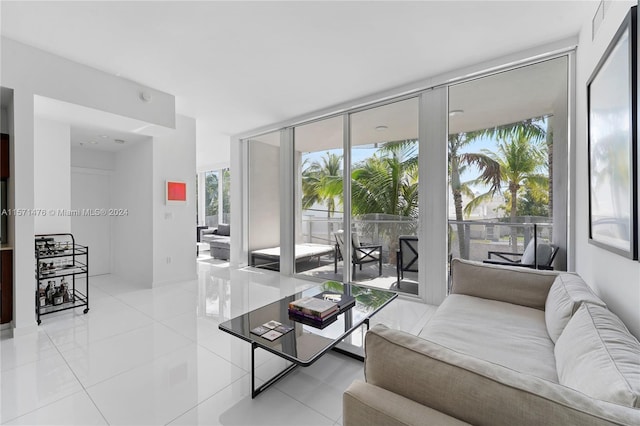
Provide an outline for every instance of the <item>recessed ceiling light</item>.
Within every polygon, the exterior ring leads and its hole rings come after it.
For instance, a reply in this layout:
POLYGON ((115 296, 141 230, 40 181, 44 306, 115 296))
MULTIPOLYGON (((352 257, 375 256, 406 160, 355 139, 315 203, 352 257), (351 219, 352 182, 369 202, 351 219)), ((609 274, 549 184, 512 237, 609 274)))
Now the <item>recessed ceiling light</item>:
POLYGON ((375 127, 375 130, 378 131, 384 131, 388 129, 388 126, 384 125, 382 125, 375 127))
POLYGON ((98 143, 98 142, 94 140, 89 141, 89 143, 93 145, 99 144, 98 143))
POLYGON ((124 140, 120 139, 114 139, 114 142, 118 144, 124 144, 125 142, 124 140))
POLYGON ((454 117, 452 116, 462 115, 464 112, 464 110, 460 109, 455 109, 457 110, 452 110, 449 112, 449 116, 454 117))
POLYGON ((108 135, 104 134, 100 134, 102 135, 99 135, 99 137, 104 139, 108 138, 108 135))

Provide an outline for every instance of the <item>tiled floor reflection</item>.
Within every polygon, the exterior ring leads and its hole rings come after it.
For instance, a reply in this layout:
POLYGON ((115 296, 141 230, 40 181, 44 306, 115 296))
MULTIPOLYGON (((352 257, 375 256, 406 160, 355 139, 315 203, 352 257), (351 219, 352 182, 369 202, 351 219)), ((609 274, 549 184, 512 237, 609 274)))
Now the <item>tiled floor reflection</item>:
MULTIPOLYGON (((217 324, 230 318, 316 284, 263 270, 248 269, 230 269, 228 263, 207 258, 206 254, 198 260, 198 279, 153 289, 140 289, 109 275, 91 278, 91 310, 89 314, 69 311, 46 317, 36 334, 12 338, 5 331, 0 340, 0 424, 127 425, 181 425, 204 424, 253 425, 340 425, 342 420, 342 393, 354 379, 363 379, 362 363, 330 352, 310 367, 298 369, 252 401, 250 394, 250 348, 248 344, 220 331, 217 324)), ((410 300, 398 299, 373 318, 372 324, 382 322, 391 327, 417 334, 436 308, 410 300)), ((282 360, 264 351, 257 351, 256 377, 265 380, 282 366, 282 360)))

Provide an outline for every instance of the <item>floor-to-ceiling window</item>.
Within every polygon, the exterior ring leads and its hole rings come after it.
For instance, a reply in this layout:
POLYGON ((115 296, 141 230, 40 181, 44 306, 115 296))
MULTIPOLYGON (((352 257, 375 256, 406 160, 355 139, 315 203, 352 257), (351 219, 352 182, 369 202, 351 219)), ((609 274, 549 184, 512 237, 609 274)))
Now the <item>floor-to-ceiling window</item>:
POLYGON ((418 202, 418 157, 419 153, 418 130, 418 98, 413 98, 350 114, 351 208, 351 237, 345 238, 345 242, 351 241, 352 251, 351 261, 352 281, 417 294, 418 290, 417 272, 418 268, 415 238, 417 234, 418 202), (404 262, 399 258, 402 253, 404 262))
POLYGON ((331 279, 342 280, 342 266, 335 261, 340 255, 336 250, 337 239, 343 231, 343 172, 344 168, 343 147, 343 120, 342 115, 294 127, 294 149, 295 193, 294 197, 295 217, 295 272, 323 279, 331 279))
POLYGON ((484 260, 490 257, 495 261, 519 260, 518 255, 509 256, 503 253, 522 253, 534 238, 538 243, 551 243, 561 248, 554 262, 557 267, 564 269, 566 264, 567 169, 566 165, 567 139, 567 57, 562 57, 451 86, 449 90, 449 134, 448 138, 449 202, 449 249, 452 256, 475 260, 484 260))
POLYGON ((267 269, 280 270, 280 225, 281 203, 280 176, 280 131, 251 138, 247 141, 248 155, 248 189, 249 193, 248 218, 248 246, 249 264, 267 269))
POLYGON ((432 269, 452 256, 484 261, 492 251, 523 252, 532 240, 560 247, 553 266, 557 269, 566 269, 568 208, 568 119, 569 55, 423 90, 390 100, 293 125, 273 134, 275 142, 266 142, 264 136, 249 140, 249 253, 261 249, 289 246, 294 272, 322 280, 335 279, 411 293, 437 302, 442 296, 427 290, 446 280, 446 268, 436 275, 432 269), (275 235, 282 225, 291 226, 292 238, 282 242, 273 238, 267 243, 255 244, 253 240, 263 238, 264 226, 257 226, 251 215, 260 209, 263 216, 271 218, 266 233, 275 235), (284 160, 294 181, 285 184, 286 194, 276 191, 277 163, 284 160), (274 147, 273 161, 256 161, 257 142, 274 147), (282 212, 270 207, 274 199, 286 201, 282 212), (269 200, 264 200, 267 182, 274 184, 269 200), (431 273, 423 273, 426 264, 431 264, 431 273), (283 220, 275 220, 281 212, 283 220))
POLYGON ((221 179, 221 187, 219 193, 222 195, 219 195, 221 203, 222 209, 222 223, 229 224, 231 211, 230 198, 231 173, 229 168, 225 168, 220 171, 221 179))
POLYGON ((205 224, 210 227, 216 227, 221 222, 219 219, 219 184, 220 180, 219 177, 220 173, 217 171, 208 171, 204 173, 205 180, 204 191, 205 213, 205 224))

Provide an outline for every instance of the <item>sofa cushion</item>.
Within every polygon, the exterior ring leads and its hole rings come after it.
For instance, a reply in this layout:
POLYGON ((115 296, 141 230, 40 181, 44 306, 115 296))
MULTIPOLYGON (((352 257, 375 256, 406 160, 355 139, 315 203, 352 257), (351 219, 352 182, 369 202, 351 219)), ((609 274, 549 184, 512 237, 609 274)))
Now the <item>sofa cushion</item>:
POLYGON ((216 237, 218 238, 214 238, 209 241, 210 247, 214 247, 230 249, 230 238, 228 237, 216 237))
POLYGON ((577 274, 562 273, 556 278, 549 291, 545 305, 545 319, 548 332, 552 340, 556 342, 566 325, 582 303, 586 302, 606 307, 604 303, 577 274))
POLYGON ((457 294, 452 294, 447 297, 421 332, 419 336, 443 346, 514 370, 554 382, 558 382, 554 353, 554 345, 547 333, 543 311, 533 308, 492 300, 457 294))
POLYGON ((453 259, 451 263, 451 293, 461 294, 500 301, 535 308, 543 311, 549 290, 559 272, 545 271, 513 266, 509 267, 493 265, 459 259, 453 259))
POLYGON ((221 236, 230 236, 230 225, 226 224, 219 224, 218 227, 217 232, 218 230, 217 234, 221 236))
POLYGON ((631 407, 640 408, 640 343, 632 336, 619 318, 607 309, 601 306, 583 303, 569 321, 556 343, 555 354, 558 371, 559 382, 593 398, 631 407))
MULTIPOLYGON (((594 399, 559 384, 518 372, 453 350, 398 330, 393 330, 377 324, 365 334, 365 375, 367 383, 380 387, 474 425, 511 426, 568 425, 593 426, 616 425, 640 425, 640 410, 594 399)), ((419 425, 439 424, 425 419, 419 425)), ((361 423, 343 423, 349 426, 361 423)))
MULTIPOLYGON (((537 261, 538 265, 549 265, 553 251, 551 245, 547 243, 538 243, 537 248, 537 261)), ((534 248, 534 240, 532 239, 527 246, 521 258, 521 264, 528 265, 535 265, 536 250, 534 248)))
POLYGON ((343 425, 372 425, 399 426, 429 424, 441 426, 461 426, 469 424, 456 419, 427 406, 382 388, 356 380, 350 386, 343 395, 343 425))

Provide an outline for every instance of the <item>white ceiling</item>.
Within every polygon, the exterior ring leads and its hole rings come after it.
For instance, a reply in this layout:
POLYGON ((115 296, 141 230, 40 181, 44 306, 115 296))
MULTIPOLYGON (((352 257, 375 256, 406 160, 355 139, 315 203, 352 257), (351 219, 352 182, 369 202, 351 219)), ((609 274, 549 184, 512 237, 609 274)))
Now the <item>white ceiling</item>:
POLYGON ((442 73, 575 35, 593 15, 599 1, 530 1, 290 2, 146 2, 20 2, 2 1, 2 35, 175 95, 177 112, 197 118, 198 150, 206 143, 228 143, 228 135, 239 133, 442 73))
POLYGON ((152 136, 158 136, 170 132, 171 130, 134 119, 104 112, 78 105, 40 96, 36 96, 34 100, 34 113, 36 117, 65 123, 70 125, 71 146, 87 149, 115 152, 126 148, 136 143, 147 140, 152 136), (116 143, 115 140, 121 140, 125 143, 116 143))
MULTIPOLYGON (((451 86, 449 90, 449 111, 459 112, 449 117, 449 133, 456 133, 484 129, 532 118, 556 114, 558 108, 567 110, 566 97, 568 85, 567 57, 561 57, 451 86)), ((416 97, 350 114, 351 145, 356 146, 418 138, 418 100, 416 97)), ((319 151, 342 148, 343 144, 342 116, 334 117, 295 127, 295 142, 296 150, 303 152, 319 151)), ((267 143, 279 145, 279 133, 270 133, 252 139, 267 143)))

